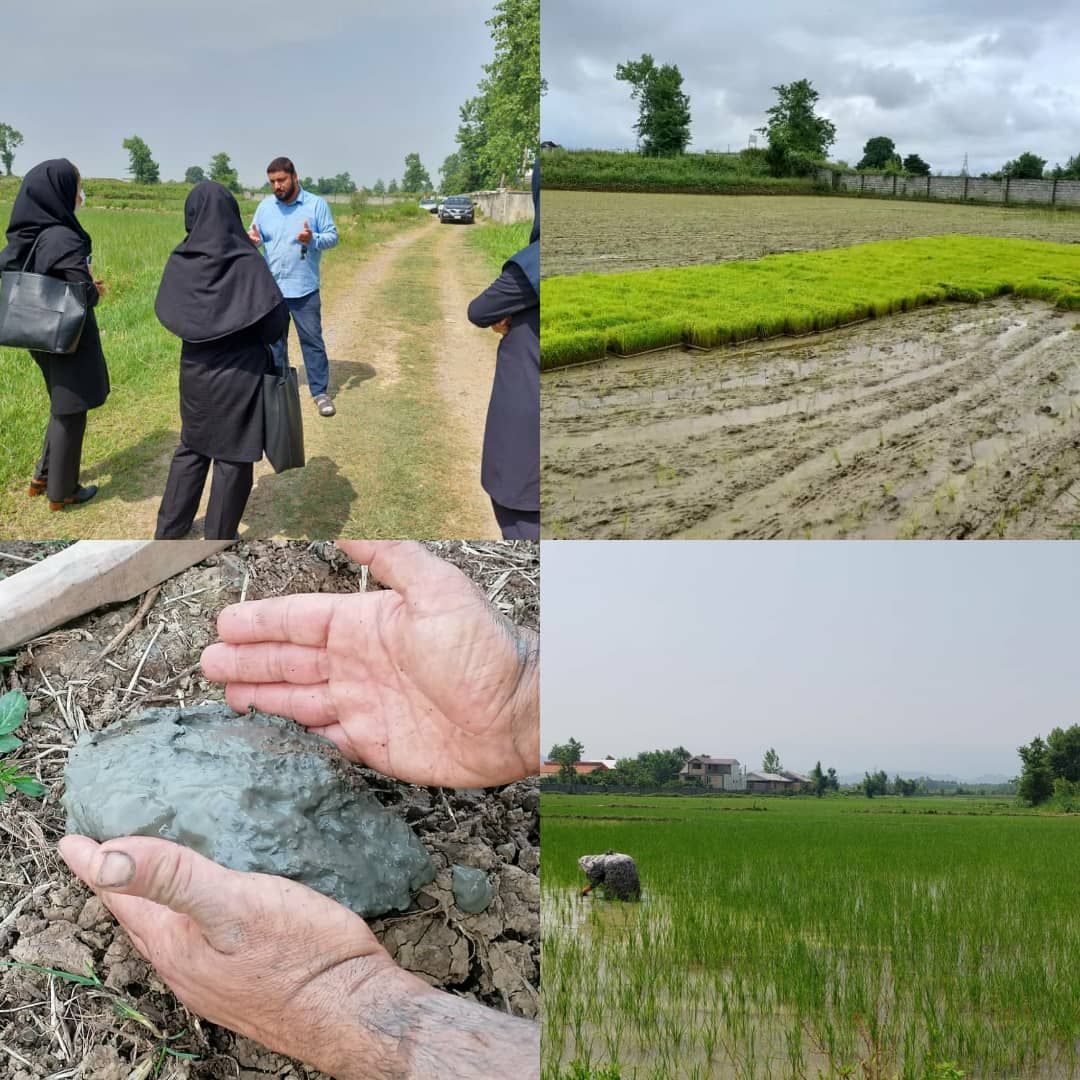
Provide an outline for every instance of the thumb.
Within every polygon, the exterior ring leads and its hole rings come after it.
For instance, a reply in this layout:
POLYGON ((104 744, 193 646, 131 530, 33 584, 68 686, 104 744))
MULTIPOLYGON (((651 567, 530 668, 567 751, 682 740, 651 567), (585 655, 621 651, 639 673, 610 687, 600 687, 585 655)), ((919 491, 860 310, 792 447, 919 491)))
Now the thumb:
POLYGON ((225 931, 234 921, 226 900, 233 891, 237 874, 179 844, 155 837, 123 837, 99 845, 87 837, 67 835, 59 843, 60 854, 73 872, 96 892, 133 896, 148 900, 192 919, 212 944, 226 936, 225 931))

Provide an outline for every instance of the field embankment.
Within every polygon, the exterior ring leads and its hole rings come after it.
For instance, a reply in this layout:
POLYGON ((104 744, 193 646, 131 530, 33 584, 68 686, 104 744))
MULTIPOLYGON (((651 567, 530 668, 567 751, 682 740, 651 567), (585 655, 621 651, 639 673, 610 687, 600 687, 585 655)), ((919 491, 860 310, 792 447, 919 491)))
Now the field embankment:
POLYGON ((573 151, 561 149, 544 152, 541 159, 542 180, 545 191, 559 189, 616 192, 691 192, 738 195, 759 194, 795 194, 829 190, 829 186, 813 178, 776 178, 768 175, 760 153, 748 152, 741 154, 687 154, 674 157, 648 157, 632 152, 589 150, 573 151))
POLYGON ((957 799, 697 799, 546 795, 542 797, 542 953, 543 1077, 558 1080, 611 1066, 623 1080, 668 1076, 695 1078, 863 1077, 932 1080, 960 1077, 1059 1080, 1080 1075, 1080 1022, 1073 1004, 1080 989, 1080 937, 1076 934, 1071 881, 1060 873, 1077 841, 1080 818, 1001 812, 1002 802, 957 799), (577 895, 585 880, 575 864, 578 856, 612 849, 634 856, 644 885, 642 903, 625 904, 577 895))
POLYGON ((1045 300, 1064 310, 1080 309, 1080 250, 1044 242, 975 237, 944 237, 878 243, 709 266, 630 272, 619 275, 580 275, 548 279, 543 283, 541 364, 545 369, 604 357, 609 351, 624 355, 683 344, 706 349, 756 338, 806 334, 950 300, 970 302, 1005 294, 1045 300))

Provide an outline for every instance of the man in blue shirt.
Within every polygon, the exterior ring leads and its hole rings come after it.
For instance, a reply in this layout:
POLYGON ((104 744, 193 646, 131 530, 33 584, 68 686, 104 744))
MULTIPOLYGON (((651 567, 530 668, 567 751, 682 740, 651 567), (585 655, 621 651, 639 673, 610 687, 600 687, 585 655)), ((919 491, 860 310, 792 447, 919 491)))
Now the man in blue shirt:
MULTIPOLYGON (((321 252, 338 244, 338 234, 326 200, 301 188, 292 160, 279 156, 268 165, 267 175, 274 192, 258 205, 249 235, 254 244, 263 246, 269 267, 286 301, 300 341, 309 389, 321 416, 333 416, 336 410, 329 396, 329 364, 322 336, 319 267, 321 252)), ((284 371, 288 365, 288 331, 272 348, 278 368, 284 371)))

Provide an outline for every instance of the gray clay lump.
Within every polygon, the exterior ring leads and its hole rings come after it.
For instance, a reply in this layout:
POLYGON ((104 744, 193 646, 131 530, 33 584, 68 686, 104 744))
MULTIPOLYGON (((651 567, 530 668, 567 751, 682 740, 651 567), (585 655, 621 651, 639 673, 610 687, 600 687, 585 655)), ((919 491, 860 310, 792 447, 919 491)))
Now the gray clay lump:
POLYGON ((413 891, 435 878, 430 856, 405 822, 359 786, 363 782, 346 768, 333 744, 283 719, 254 713, 239 716, 223 705, 209 704, 192 707, 151 709, 96 733, 84 733, 72 750, 65 770, 67 830, 101 841, 127 835, 159 836, 176 841, 231 869, 281 875, 307 885, 367 917, 410 907, 413 891))
POLYGON ((493 889, 487 875, 484 871, 455 864, 452 868, 452 888, 456 903, 460 910, 468 914, 478 914, 487 909, 493 897, 493 889))

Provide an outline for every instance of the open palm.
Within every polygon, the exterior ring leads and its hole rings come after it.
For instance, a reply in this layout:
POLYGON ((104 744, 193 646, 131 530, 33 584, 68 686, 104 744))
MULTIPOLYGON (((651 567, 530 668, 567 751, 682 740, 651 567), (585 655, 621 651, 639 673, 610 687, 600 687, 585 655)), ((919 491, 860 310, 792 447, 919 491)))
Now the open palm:
POLYGON ((510 782, 533 773, 539 758, 538 641, 536 633, 516 627, 492 608, 466 576, 416 543, 355 541, 338 545, 356 562, 367 565, 388 590, 352 595, 298 595, 243 603, 223 609, 217 622, 221 643, 210 646, 202 654, 203 672, 212 680, 226 683, 226 701, 239 712, 250 708, 291 718, 333 741, 348 758, 411 783, 464 787, 488 786, 510 782))

